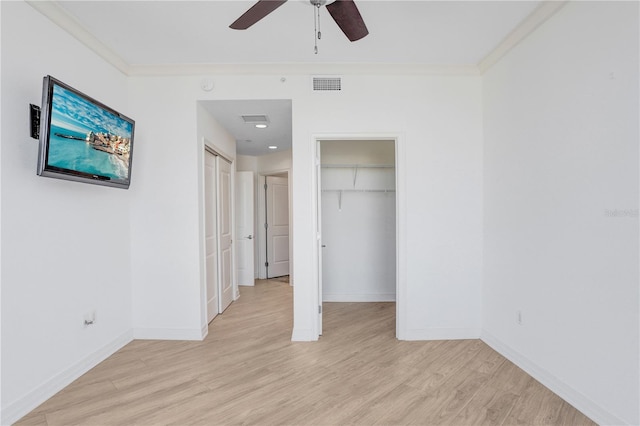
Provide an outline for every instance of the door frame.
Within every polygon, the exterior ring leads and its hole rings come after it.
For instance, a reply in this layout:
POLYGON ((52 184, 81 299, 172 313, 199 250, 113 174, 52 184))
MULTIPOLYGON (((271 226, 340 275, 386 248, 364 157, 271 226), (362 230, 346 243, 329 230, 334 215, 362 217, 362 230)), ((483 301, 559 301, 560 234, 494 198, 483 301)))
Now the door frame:
MULTIPOLYGON (((313 134, 311 140, 312 146, 311 153, 314 166, 312 190, 313 194, 312 199, 314 204, 312 209, 314 229, 321 229, 321 219, 320 166, 320 159, 317 155, 321 141, 332 140, 385 140, 394 141, 395 148, 396 210, 396 338, 400 340, 406 340, 407 309, 406 252, 406 202, 405 198, 406 178, 405 172, 406 167, 405 142, 404 135, 399 133, 360 133, 338 134, 313 134)), ((321 276, 322 272, 321 255, 321 236, 317 235, 317 244, 313 245, 315 288, 313 293, 311 309, 318 313, 315 325, 315 333, 319 337, 322 332, 322 315, 321 276)))
POLYGON ((217 228, 216 243, 218 247, 218 292, 219 314, 222 314, 231 303, 237 299, 236 251, 234 241, 236 240, 235 229, 235 171, 234 162, 221 155, 217 155, 216 161, 217 179, 216 204, 217 216, 217 228), (224 250, 222 246, 223 237, 223 200, 226 199, 220 195, 223 193, 222 164, 223 162, 227 163, 229 168, 228 175, 228 198, 227 202, 229 226, 229 248, 228 246, 229 260, 228 270, 230 285, 231 299, 227 305, 223 307, 223 289, 225 284, 224 275, 224 250))
POLYGON ((203 206, 204 224, 203 230, 205 243, 204 254, 204 265, 205 283, 204 287, 205 309, 206 320, 208 324, 220 313, 219 304, 219 256, 218 252, 219 248, 218 235, 218 208, 217 204, 218 184, 218 156, 208 150, 204 149, 204 182, 203 187, 204 191, 204 202, 203 206), (209 251, 207 222, 210 215, 214 215, 213 226, 213 245, 215 264, 215 268, 209 269, 209 251), (214 278, 215 282, 213 285, 215 289, 215 303, 213 309, 215 311, 211 317, 210 305, 209 280, 210 276, 214 278), (213 173, 213 185, 209 186, 209 181, 207 178, 207 161, 209 157, 211 158, 213 173), (207 192, 211 192, 211 208, 208 207, 208 196, 207 192))
POLYGON ((289 283, 293 286, 293 249, 292 244, 293 240, 292 217, 292 196, 291 173, 291 169, 283 169, 279 170, 258 172, 257 189, 257 196, 258 206, 256 214, 257 255, 256 258, 257 266, 256 270, 258 279, 266 279, 267 275, 265 264, 267 260, 265 247, 267 242, 267 234, 264 225, 266 218, 266 197, 264 189, 265 180, 267 176, 272 176, 287 177, 287 186, 289 201, 289 278, 289 283))
POLYGON ((235 224, 236 226, 236 276, 238 286, 254 286, 257 275, 256 268, 256 258, 255 260, 257 239, 256 228, 256 172, 250 171, 237 171, 234 173, 235 181, 235 197, 236 207, 238 207, 237 203, 243 200, 239 200, 241 182, 243 174, 251 175, 250 188, 251 186, 251 231, 250 238, 252 250, 250 255, 252 260, 251 268, 252 274, 250 284, 242 283, 240 270, 241 257, 245 256, 240 254, 242 251, 240 247, 240 242, 243 241, 246 243, 247 237, 245 237, 246 233, 240 235, 239 227, 244 221, 238 217, 247 212, 241 212, 236 209, 234 216, 237 219, 235 224))

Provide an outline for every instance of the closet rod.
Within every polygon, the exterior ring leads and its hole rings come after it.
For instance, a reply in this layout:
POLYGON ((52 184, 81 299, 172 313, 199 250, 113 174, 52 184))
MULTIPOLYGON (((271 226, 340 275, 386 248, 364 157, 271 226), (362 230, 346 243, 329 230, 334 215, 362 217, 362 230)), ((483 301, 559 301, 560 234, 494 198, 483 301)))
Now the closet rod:
POLYGON ((321 164, 321 168, 395 168, 395 165, 375 164, 321 164))

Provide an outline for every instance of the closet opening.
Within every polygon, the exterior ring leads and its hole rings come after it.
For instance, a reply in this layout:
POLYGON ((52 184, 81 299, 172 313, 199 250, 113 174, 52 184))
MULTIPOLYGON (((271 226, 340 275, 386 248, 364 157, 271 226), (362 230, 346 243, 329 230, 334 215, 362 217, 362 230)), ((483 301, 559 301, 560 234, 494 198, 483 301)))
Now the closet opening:
POLYGON ((331 332, 331 327, 341 327, 340 323, 369 322, 385 329, 379 331, 395 333, 396 327, 397 258, 396 181, 396 139, 360 140, 318 140, 318 225, 321 244, 319 248, 319 264, 320 334, 331 332), (370 322, 372 316, 386 320, 370 322))

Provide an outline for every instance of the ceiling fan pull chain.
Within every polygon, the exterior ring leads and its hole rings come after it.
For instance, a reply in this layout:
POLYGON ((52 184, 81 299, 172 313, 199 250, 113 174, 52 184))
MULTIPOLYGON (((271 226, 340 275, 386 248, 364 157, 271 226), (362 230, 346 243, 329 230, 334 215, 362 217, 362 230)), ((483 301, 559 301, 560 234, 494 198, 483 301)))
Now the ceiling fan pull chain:
POLYGON ((321 38, 320 19, 320 4, 319 4, 316 6, 317 10, 317 20, 318 24, 317 25, 318 29, 317 32, 317 39, 320 40, 321 38))
POLYGON ((317 22, 315 10, 314 11, 314 53, 316 54, 318 53, 317 42, 317 22))
POLYGON ((317 8, 317 14, 315 10, 314 13, 314 53, 318 55, 318 51, 317 40, 321 39, 320 22, 320 10, 321 2, 318 2, 320 1, 314 3, 313 0, 312 1, 313 5, 317 8))

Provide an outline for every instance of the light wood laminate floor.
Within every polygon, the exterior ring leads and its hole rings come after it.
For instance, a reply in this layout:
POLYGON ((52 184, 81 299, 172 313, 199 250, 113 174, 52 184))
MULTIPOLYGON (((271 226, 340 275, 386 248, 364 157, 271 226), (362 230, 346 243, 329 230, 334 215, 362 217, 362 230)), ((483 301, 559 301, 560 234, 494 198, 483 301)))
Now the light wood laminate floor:
POLYGON ((292 289, 285 281, 257 281, 256 287, 241 287, 241 298, 210 324, 208 337, 202 342, 160 341, 133 341, 23 418, 17 425, 185 425, 246 424, 331 425, 362 424, 460 425, 483 424, 499 425, 534 424, 561 425, 592 425, 589 419, 479 340, 408 342, 395 340, 395 303, 325 303, 324 334, 318 342, 290 342, 292 327, 292 289))

